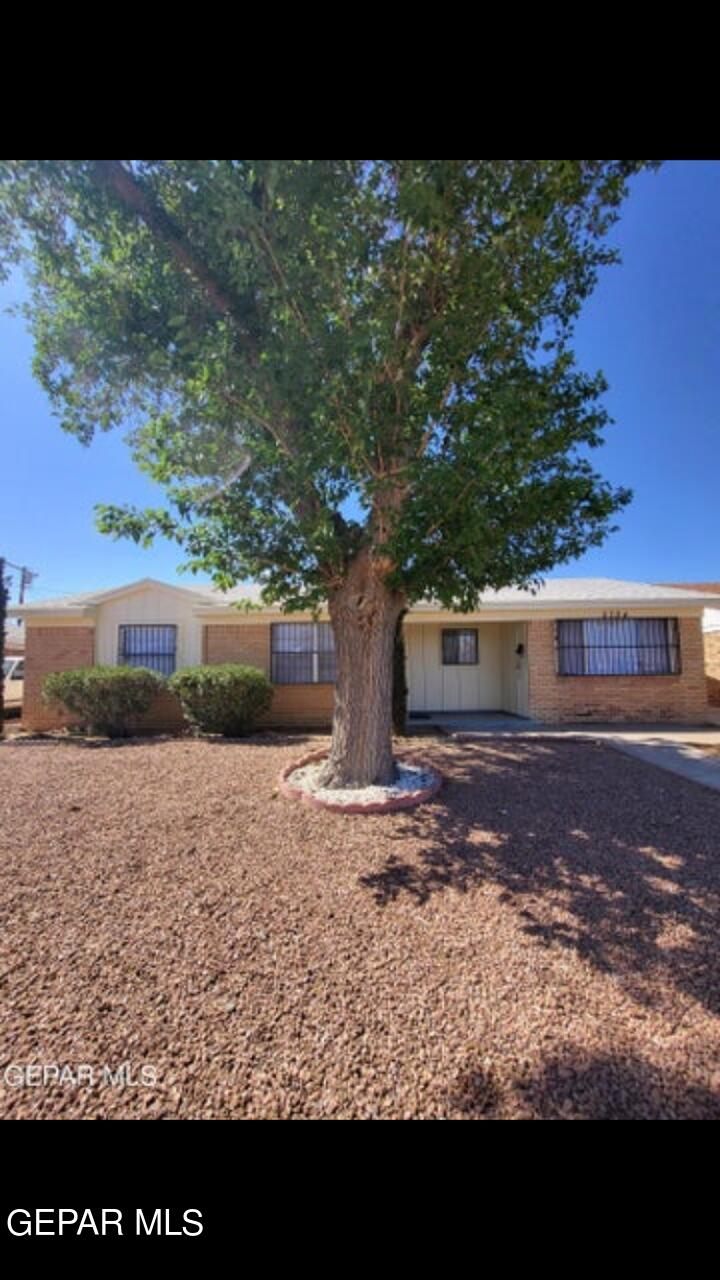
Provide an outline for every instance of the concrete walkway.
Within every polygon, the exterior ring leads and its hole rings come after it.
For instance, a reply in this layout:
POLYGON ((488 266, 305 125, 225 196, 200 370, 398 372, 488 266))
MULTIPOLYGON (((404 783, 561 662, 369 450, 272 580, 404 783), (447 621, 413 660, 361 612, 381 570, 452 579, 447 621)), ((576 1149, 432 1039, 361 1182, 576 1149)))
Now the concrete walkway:
POLYGON ((573 723, 560 725, 544 723, 500 713, 443 713, 420 720, 410 720, 409 728, 424 726, 437 728, 457 741, 470 741, 492 737, 543 737, 602 740, 617 750, 720 792, 720 725, 638 724, 634 725, 573 723), (702 748, 717 747, 719 755, 710 755, 702 748))

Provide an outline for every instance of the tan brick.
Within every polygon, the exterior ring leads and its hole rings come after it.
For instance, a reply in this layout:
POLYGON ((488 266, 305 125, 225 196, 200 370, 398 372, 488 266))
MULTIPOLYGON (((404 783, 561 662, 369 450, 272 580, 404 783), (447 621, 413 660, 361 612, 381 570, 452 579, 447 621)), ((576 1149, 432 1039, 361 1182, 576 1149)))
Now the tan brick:
POLYGON ((707 681, 709 703, 714 706, 720 706, 720 631, 705 632, 704 639, 705 668, 707 681))
POLYGON ((85 626, 34 627, 30 624, 26 630, 26 643, 22 719, 23 727, 35 731, 62 727, 73 723, 73 718, 59 709, 48 707, 42 699, 42 684, 48 674, 78 667, 92 665, 94 661, 94 628, 85 626))
MULTIPOLYGON (((44 678, 51 673, 86 666, 94 665, 94 628, 84 626, 28 627, 27 631, 22 720, 23 727, 35 731, 42 731, 64 727, 77 723, 77 719, 58 708, 48 706, 41 697, 44 678)), ((169 691, 163 691, 147 713, 131 722, 130 731, 139 733, 172 731, 184 726, 185 722, 179 702, 169 691)))
POLYGON ((209 664, 217 664, 229 662, 246 664, 257 668, 268 674, 270 670, 270 626, 266 624, 216 624, 204 626, 203 647, 204 661, 209 664))
MULTIPOLYGON (((211 664, 229 662, 245 663, 270 674, 270 624, 213 624, 204 627, 203 647, 204 661, 211 664)), ((328 728, 332 722, 334 699, 334 686, 330 684, 309 684, 305 685, 281 685, 275 687, 272 706, 263 723, 277 727, 328 728)))
POLYGON ((528 624, 529 711, 534 718, 549 721, 593 720, 598 721, 703 721, 707 712, 707 695, 702 634, 699 618, 679 618, 681 671, 678 675, 658 676, 559 676, 556 671, 555 624, 552 620, 535 620, 528 624))

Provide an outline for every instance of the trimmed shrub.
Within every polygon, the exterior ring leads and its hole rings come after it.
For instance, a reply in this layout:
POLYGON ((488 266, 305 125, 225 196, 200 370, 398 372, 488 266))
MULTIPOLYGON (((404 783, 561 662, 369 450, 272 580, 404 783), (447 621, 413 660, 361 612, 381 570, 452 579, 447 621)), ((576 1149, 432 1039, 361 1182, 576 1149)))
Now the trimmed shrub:
POLYGON ((146 668, 99 666, 69 669, 48 675, 43 682, 43 696, 46 702, 59 704, 67 711, 79 717, 83 728, 87 731, 114 737, 128 736, 131 720, 147 711, 160 691, 165 687, 165 679, 159 674, 146 668))
POLYGON ((263 672, 253 667, 235 664, 219 664, 190 667, 176 672, 168 680, 169 687, 180 700, 185 717, 197 732, 220 734, 227 737, 244 736, 254 728, 259 718, 271 707, 273 686, 263 672))

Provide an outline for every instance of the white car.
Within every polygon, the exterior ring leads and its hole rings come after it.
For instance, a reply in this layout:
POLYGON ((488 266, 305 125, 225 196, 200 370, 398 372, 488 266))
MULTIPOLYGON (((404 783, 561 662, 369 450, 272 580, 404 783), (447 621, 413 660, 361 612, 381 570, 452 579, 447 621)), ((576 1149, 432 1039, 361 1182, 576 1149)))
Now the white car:
POLYGON ((6 657, 3 662, 4 698, 4 706, 6 710, 21 709, 23 696, 24 674, 24 657, 6 657))

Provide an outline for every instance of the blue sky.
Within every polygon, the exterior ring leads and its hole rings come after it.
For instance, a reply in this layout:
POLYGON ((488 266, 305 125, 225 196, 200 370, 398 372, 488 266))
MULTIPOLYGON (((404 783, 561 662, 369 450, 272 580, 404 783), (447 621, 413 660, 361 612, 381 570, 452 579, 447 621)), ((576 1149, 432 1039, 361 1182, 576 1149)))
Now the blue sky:
MULTIPOLYGON (((609 480, 632 487, 635 501, 619 518, 620 530, 599 549, 557 571, 562 575, 598 575, 650 581, 717 581, 720 570, 720 161, 675 161, 635 179, 612 240, 622 251, 623 265, 606 270, 578 325, 576 349, 581 367, 603 370, 611 386, 605 402, 616 421, 593 462, 609 480)), ((28 598, 113 586, 147 575, 192 586, 192 577, 176 573, 182 555, 174 545, 158 543, 149 551, 104 537, 95 531, 93 508, 96 501, 159 505, 162 493, 134 468, 120 432, 98 436, 88 449, 61 431, 30 371, 31 343, 21 321, 0 313, 0 433, 3 483, 0 495, 0 550, 10 560, 28 565, 39 574, 28 598)), ((17 297, 18 284, 0 289, 0 307, 17 297)))

